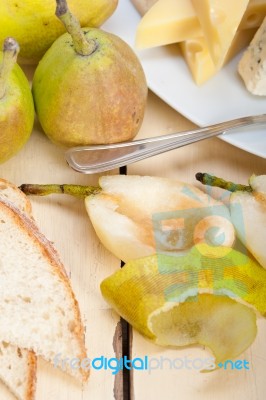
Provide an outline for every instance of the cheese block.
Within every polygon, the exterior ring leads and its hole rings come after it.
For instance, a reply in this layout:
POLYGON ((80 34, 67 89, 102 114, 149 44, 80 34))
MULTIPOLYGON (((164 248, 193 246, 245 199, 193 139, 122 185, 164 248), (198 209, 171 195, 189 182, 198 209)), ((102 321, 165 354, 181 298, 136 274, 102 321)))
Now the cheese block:
POLYGON ((266 16, 261 26, 256 33, 248 48, 245 52, 239 63, 238 70, 247 88, 252 94, 261 96, 266 95, 266 16))
POLYGON ((201 35, 201 28, 190 0, 158 0, 144 16, 137 27, 136 38, 136 47, 140 49, 144 48, 164 45, 183 41, 189 38, 197 37, 201 35))
MULTIPOLYGON (((210 55, 206 41, 204 37, 199 37, 201 38, 189 39, 179 44, 183 55, 190 70, 194 80, 196 84, 200 85, 204 83, 213 76, 217 73, 217 69, 214 64, 210 55)), ((224 64, 231 60, 232 58, 249 44, 253 37, 256 31, 256 27, 252 29, 248 29, 237 32, 234 38, 225 58, 224 64)))
POLYGON ((247 29, 259 27, 262 23, 266 15, 266 0, 250 0, 246 11, 243 16, 239 26, 239 29, 247 29))
POLYGON ((148 11, 157 0, 131 0, 132 3, 140 14, 143 15, 148 11))
POLYGON ((224 64, 225 58, 239 25, 248 5, 248 0, 191 0, 201 25, 204 37, 205 37, 211 56, 215 65, 219 68, 224 64))
MULTIPOLYGON (((135 7, 137 8, 141 15, 145 14, 138 26, 136 36, 136 47, 140 49, 170 44, 180 41, 197 37, 201 37, 203 34, 199 25, 198 18, 190 0, 131 0, 135 7), (195 31, 200 32, 198 35, 195 35, 195 31), (187 24, 185 28, 183 26, 187 24)), ((254 28, 260 26, 266 14, 266 0, 250 0, 238 28, 240 30, 254 28)))

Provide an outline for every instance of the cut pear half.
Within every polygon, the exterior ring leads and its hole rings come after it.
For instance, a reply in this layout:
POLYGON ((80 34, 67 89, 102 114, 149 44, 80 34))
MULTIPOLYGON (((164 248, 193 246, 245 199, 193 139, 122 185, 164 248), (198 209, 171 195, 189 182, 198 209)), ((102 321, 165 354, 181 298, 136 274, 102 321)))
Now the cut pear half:
POLYGON ((266 226, 266 175, 256 176, 253 175, 250 179, 249 182, 252 192, 238 191, 232 194, 230 198, 230 210, 232 222, 233 222, 239 238, 263 267, 266 268, 266 253, 265 248, 266 226))
POLYGON ((223 188, 231 192, 229 208, 230 206, 230 216, 238 237, 250 252, 262 266, 266 269, 266 253, 265 249, 266 225, 266 175, 259 175, 261 176, 252 175, 249 180, 249 185, 237 184, 209 174, 200 172, 196 174, 196 179, 206 185, 223 188))
POLYGON ((117 257, 125 262, 157 253, 167 253, 188 251, 194 244, 205 242, 212 245, 224 245, 232 248, 235 240, 235 231, 230 219, 229 211, 223 203, 214 199, 192 185, 166 178, 144 176, 122 175, 102 176, 99 181, 102 191, 92 196, 87 197, 85 201, 86 208, 97 235, 105 247, 117 257))
POLYGON ((264 316, 266 312, 266 271, 258 264, 243 254, 232 249, 220 246, 212 247, 205 244, 196 245, 186 256, 171 256, 163 254, 158 254, 128 262, 123 268, 104 280, 101 285, 102 294, 108 303, 127 321, 142 334, 159 345, 177 347, 200 344, 208 347, 215 354, 217 364, 231 358, 235 358, 248 348, 256 337, 256 315, 264 316))
POLYGON ((150 330, 156 337, 155 342, 160 345, 167 346, 180 347, 199 344, 208 347, 216 358, 216 364, 235 358, 245 351, 253 342, 257 334, 256 319, 256 315, 254 311, 246 306, 235 301, 225 296, 217 296, 209 294, 201 294, 194 298, 188 298, 188 301, 178 305, 174 303, 167 303, 162 307, 152 313, 149 317, 147 323, 150 330))

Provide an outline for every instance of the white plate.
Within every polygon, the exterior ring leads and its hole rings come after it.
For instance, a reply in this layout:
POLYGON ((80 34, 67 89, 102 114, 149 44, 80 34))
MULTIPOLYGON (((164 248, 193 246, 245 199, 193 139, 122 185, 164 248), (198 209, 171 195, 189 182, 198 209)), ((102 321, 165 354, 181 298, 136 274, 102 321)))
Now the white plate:
MULTIPOLYGON (((247 92, 237 72, 238 56, 209 81, 200 88, 195 84, 185 63, 179 52, 178 45, 172 45, 137 52, 143 66, 146 76, 149 88, 173 108, 198 125, 204 126, 244 116, 261 114, 266 113, 266 98, 253 96, 247 92)), ((103 28, 118 35, 134 48, 135 33, 137 25, 140 20, 140 16, 129 0, 120 0, 116 12, 105 24, 103 28)), ((266 159, 266 127, 250 127, 240 129, 229 134, 221 136, 223 140, 244 150, 266 159)))

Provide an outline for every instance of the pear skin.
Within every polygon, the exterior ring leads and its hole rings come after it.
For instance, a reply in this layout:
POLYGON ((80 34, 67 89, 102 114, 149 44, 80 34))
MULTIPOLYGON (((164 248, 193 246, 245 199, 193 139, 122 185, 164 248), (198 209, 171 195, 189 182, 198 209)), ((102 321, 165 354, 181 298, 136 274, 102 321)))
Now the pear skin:
POLYGON ((34 106, 29 83, 21 68, 16 64, 13 65, 11 70, 4 79, 1 80, 1 71, 4 72, 3 63, 3 52, 0 52, 0 163, 3 163, 15 155, 24 145, 28 140, 32 131, 34 120, 34 106))
MULTIPOLYGON (((56 4, 55 0, 18 0, 11 2, 7 0, 0 1, 0 46, 2 46, 5 38, 12 35, 20 44, 21 49, 19 59, 20 63, 37 63, 57 37, 64 33, 64 27, 56 17, 55 12, 56 4)), ((86 26, 99 27, 110 17, 116 8, 118 0, 68 0, 70 8, 80 21, 81 26, 86 26)))
POLYGON ((67 33, 56 40, 40 62, 35 72, 33 82, 33 95, 37 114, 43 130, 53 143, 68 147, 82 145, 115 143, 132 139, 137 133, 143 120, 147 96, 147 86, 145 76, 139 60, 131 48, 121 39, 115 35, 96 28, 82 28, 87 42, 93 44, 94 48, 89 55, 78 54, 74 47, 71 35, 67 33))
POLYGON ((131 260, 122 268, 103 280, 100 286, 101 292, 104 298, 116 312, 144 336, 158 345, 179 348, 198 344, 206 346, 214 355, 217 363, 237 357, 253 343, 257 333, 256 321, 257 315, 265 317, 266 271, 255 262, 239 252, 228 248, 226 256, 220 254, 220 247, 209 247, 210 255, 202 254, 202 245, 193 247, 189 254, 181 259, 175 255, 156 254, 152 256, 131 260))

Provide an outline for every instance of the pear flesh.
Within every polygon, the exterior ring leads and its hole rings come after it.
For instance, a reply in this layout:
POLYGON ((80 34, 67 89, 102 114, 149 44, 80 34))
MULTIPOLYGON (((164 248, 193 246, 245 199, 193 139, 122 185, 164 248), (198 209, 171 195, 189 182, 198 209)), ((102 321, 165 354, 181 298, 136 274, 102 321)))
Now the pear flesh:
POLYGON ((115 176, 104 176, 100 178, 99 183, 102 191, 95 195, 87 197, 85 201, 86 208, 97 235, 106 248, 123 261, 127 261, 160 252, 172 253, 177 252, 187 252, 194 244, 205 242, 211 244, 232 247, 235 240, 235 231, 230 219, 230 215, 226 206, 220 202, 215 200, 194 186, 173 180, 164 178, 143 176, 129 176, 117 175, 115 176))
POLYGON ((15 40, 11 38, 7 38, 5 41, 4 47, 11 46, 9 50, 4 50, 4 52, 0 52, 0 163, 3 163, 15 155, 25 144, 28 140, 32 131, 34 120, 34 105, 28 80, 19 66, 15 64, 16 58, 15 52, 20 50, 15 40), (9 64, 13 64, 10 72, 6 73, 5 64, 9 64), (4 59, 9 51, 10 56, 6 63, 4 59), (15 60, 10 59, 15 57, 15 60), (11 49, 13 45, 14 50, 11 49))
POLYGON ((182 256, 188 253, 194 245, 205 244, 207 248, 201 245, 201 252, 209 252, 209 245, 221 253, 227 253, 227 248, 232 248, 235 241, 235 232, 228 208, 221 202, 214 199, 194 186, 176 180, 158 177, 126 175, 111 175, 100 177, 98 186, 63 185, 53 184, 44 185, 32 184, 24 184, 19 187, 25 194, 45 196, 54 193, 66 194, 85 199, 85 206, 95 231, 103 245, 118 258, 124 261, 132 260, 157 253, 182 256))
POLYGON ((230 208, 231 218, 236 230, 238 236, 252 254, 263 267, 266 268, 266 252, 265 248, 266 230, 266 175, 259 176, 252 176, 249 181, 250 185, 253 190, 252 192, 238 191, 232 194, 230 198, 230 208))
MULTIPOLYGON (((0 46, 2 46, 5 38, 11 35, 20 43, 21 50, 20 55, 20 62, 25 63, 37 63, 52 44, 58 37, 64 33, 64 28, 55 15, 55 8, 56 4, 55 0, 17 0, 12 2, 8 0, 2 0, 0 3, 0 46)), ((69 7, 78 18, 82 26, 100 27, 112 14, 116 8, 118 0, 68 0, 69 7)))

